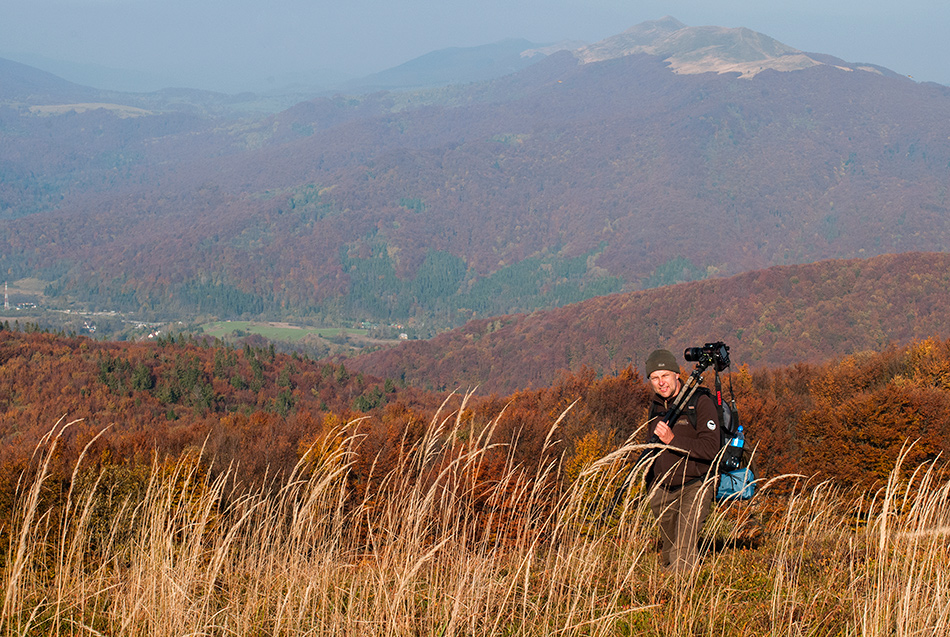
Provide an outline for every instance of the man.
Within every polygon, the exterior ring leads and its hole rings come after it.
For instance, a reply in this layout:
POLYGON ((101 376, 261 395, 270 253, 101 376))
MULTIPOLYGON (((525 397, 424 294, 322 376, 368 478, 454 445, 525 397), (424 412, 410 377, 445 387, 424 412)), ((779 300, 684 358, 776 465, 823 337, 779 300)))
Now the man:
POLYGON ((674 400, 683 388, 679 366, 674 355, 668 350, 658 349, 649 356, 646 363, 646 373, 655 395, 649 413, 652 422, 656 422, 653 432, 666 447, 655 457, 650 471, 651 509, 657 519, 662 541, 661 564, 676 572, 688 571, 698 563, 699 556, 697 547, 699 531, 710 510, 715 487, 714 481, 705 479, 710 465, 720 450, 719 420, 715 403, 706 389, 697 389, 674 423, 663 422, 662 417, 668 412, 674 400))

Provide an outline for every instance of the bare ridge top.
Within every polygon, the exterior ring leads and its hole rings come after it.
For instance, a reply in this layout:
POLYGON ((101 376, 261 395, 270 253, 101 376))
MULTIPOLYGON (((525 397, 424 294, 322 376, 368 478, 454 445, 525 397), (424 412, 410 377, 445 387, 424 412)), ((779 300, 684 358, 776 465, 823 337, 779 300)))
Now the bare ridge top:
POLYGON ((641 23, 621 33, 575 51, 575 56, 584 63, 597 62, 639 53, 658 56, 667 61, 674 72, 682 74, 693 74, 709 72, 724 73, 737 72, 741 77, 750 78, 767 69, 782 71, 798 70, 825 63, 799 50, 784 44, 770 37, 746 28, 730 28, 713 26, 689 27, 672 17, 668 16, 658 20, 641 23))

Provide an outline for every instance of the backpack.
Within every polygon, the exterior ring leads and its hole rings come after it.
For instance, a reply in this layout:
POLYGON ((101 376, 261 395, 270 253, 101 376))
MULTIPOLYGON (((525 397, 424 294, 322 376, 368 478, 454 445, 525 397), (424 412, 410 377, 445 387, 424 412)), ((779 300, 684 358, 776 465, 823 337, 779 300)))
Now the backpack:
MULTIPOLYGON (((730 381, 731 400, 727 403, 723 399, 720 379, 717 369, 715 379, 715 395, 707 388, 701 386, 697 388, 689 402, 689 407, 694 407, 699 395, 709 396, 715 403, 720 423, 720 448, 715 460, 711 462, 707 475, 714 474, 716 481, 716 501, 721 502, 728 500, 747 500, 753 496, 755 489, 755 475, 745 448, 745 433, 740 421, 735 399, 730 381)), ((697 427, 695 409, 684 409, 683 413, 693 428, 697 427)))
POLYGON ((755 488, 755 476, 745 449, 745 435, 743 427, 740 422, 730 379, 730 402, 724 403, 719 375, 717 368, 715 378, 716 394, 714 398, 720 420, 720 453, 709 469, 716 472, 717 480, 716 500, 720 502, 728 500, 743 500, 752 498, 755 488))

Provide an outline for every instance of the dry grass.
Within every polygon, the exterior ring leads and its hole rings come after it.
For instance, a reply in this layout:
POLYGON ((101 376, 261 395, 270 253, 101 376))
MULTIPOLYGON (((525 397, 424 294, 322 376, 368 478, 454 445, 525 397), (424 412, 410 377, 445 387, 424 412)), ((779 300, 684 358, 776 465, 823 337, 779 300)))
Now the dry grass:
POLYGON ((141 473, 104 470, 92 476, 77 465, 69 492, 52 499, 46 473, 64 428, 58 427, 38 449, 34 470, 21 484, 3 572, 2 635, 939 635, 948 633, 950 600, 950 484, 936 484, 932 468, 924 465, 903 479, 899 470, 879 493, 843 493, 830 484, 802 482, 780 497, 764 485, 755 501, 716 509, 706 526, 703 564, 683 578, 668 577, 656 565, 654 524, 641 498, 630 497, 607 525, 598 524, 598 502, 613 491, 619 466, 607 460, 587 469, 569 488, 558 487, 560 467, 555 461, 530 474, 512 462, 510 449, 490 445, 491 424, 480 434, 462 430, 462 418, 434 421, 400 466, 373 481, 374 487, 355 503, 347 476, 361 440, 342 431, 325 438, 306 455, 293 473, 252 490, 238 487, 238 467, 211 478, 196 453, 141 473), (501 480, 484 480, 486 457, 502 452, 509 458, 501 480))

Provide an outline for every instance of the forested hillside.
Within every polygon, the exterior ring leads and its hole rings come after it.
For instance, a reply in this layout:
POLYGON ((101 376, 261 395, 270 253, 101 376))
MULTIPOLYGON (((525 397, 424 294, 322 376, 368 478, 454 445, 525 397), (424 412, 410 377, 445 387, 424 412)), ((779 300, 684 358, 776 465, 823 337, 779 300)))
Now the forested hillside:
POLYGON ((3 112, 3 152, 5 220, 0 220, 0 265, 11 279, 34 277, 49 281, 49 299, 165 315, 195 314, 414 321, 441 328, 469 319, 560 305, 603 294, 733 274, 774 265, 918 250, 943 251, 950 246, 946 185, 950 180, 950 89, 862 68, 828 64, 787 72, 768 70, 746 79, 730 73, 676 74, 658 55, 638 54, 584 64, 566 50, 498 81, 424 92, 342 96, 305 103, 265 120, 217 123, 157 113, 124 120, 105 110, 54 114, 9 108, 3 112), (133 136, 117 155, 108 139, 121 131, 133 136), (81 154, 57 153, 56 138, 81 154))
MULTIPOLYGON (((542 463, 558 457, 576 469, 616 449, 642 426, 650 393, 639 371, 629 368, 601 378, 589 368, 561 375, 548 387, 489 398, 472 397, 463 405, 460 395, 420 391, 337 367, 249 347, 237 350, 209 341, 167 339, 160 343, 130 345, 3 328, 0 332, 0 475, 4 487, 0 513, 6 516, 16 482, 39 440, 59 421, 75 421, 62 440, 53 473, 65 483, 80 451, 101 431, 85 462, 102 467, 131 467, 152 462, 153 455, 175 457, 201 449, 212 473, 237 462, 246 481, 290 470, 310 444, 329 444, 343 434, 360 439, 353 458, 351 486, 358 495, 370 480, 396 468, 403 453, 416 445, 431 420, 451 422, 457 436, 485 436, 491 450, 481 461, 484 480, 514 464, 531 474, 542 463), (516 456, 510 457, 508 445, 516 442, 516 456)), ((910 455, 911 466, 950 450, 950 341, 930 339, 819 364, 753 370, 745 366, 723 379, 734 391, 762 478, 785 473, 821 474, 841 483, 869 485, 885 478, 905 443, 917 441, 910 455)), ((436 455, 441 442, 429 441, 436 455)))
POLYGON ((550 384, 562 370, 579 370, 583 365, 609 375, 631 364, 639 368, 651 350, 662 346, 679 353, 685 348, 720 339, 730 345, 733 360, 741 364, 779 366, 805 362, 817 363, 833 357, 865 351, 877 351, 891 343, 904 344, 916 339, 950 337, 950 294, 950 253, 910 253, 859 260, 828 261, 800 266, 780 266, 727 278, 680 284, 652 290, 606 296, 557 309, 477 320, 425 342, 412 342, 349 360, 346 365, 369 373, 400 378, 410 383, 435 388, 475 388, 482 393, 503 393, 550 384))
POLYGON ((299 444, 324 428, 381 408, 397 396, 406 415, 421 402, 429 410, 435 397, 348 370, 274 352, 273 346, 231 348, 208 340, 169 337, 152 344, 102 342, 35 331, 21 332, 5 324, 0 329, 0 457, 4 463, 22 463, 42 436, 60 419, 81 420, 67 436, 67 455, 73 458, 96 431, 109 430, 98 450, 103 459, 147 461, 154 452, 176 456, 188 449, 202 447, 220 462, 240 461, 248 476, 259 476, 268 470, 286 470, 296 462, 299 444))

